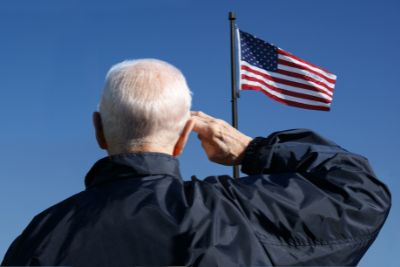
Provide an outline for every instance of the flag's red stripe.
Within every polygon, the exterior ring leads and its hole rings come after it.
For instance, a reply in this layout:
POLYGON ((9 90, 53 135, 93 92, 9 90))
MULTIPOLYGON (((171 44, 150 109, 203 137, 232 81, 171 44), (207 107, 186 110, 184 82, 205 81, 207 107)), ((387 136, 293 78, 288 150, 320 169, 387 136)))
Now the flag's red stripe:
POLYGON ((315 110, 325 111, 329 111, 330 109, 329 107, 321 106, 317 106, 300 103, 288 100, 282 99, 271 94, 260 87, 256 86, 253 86, 242 84, 241 89, 246 90, 255 90, 259 91, 263 93, 274 100, 287 105, 301 108, 315 110))
POLYGON ((263 77, 269 80, 273 81, 287 85, 303 89, 317 92, 322 93, 329 96, 326 92, 319 88, 313 86, 287 80, 279 78, 273 77, 269 75, 259 71, 255 70, 254 69, 247 66, 242 65, 241 68, 242 69, 253 73, 263 77))
POLYGON ((320 81, 314 79, 306 75, 289 71, 281 69, 277 69, 279 70, 274 71, 280 74, 292 77, 301 79, 312 82, 321 86, 322 86, 328 90, 332 92, 333 92, 333 88, 331 88, 324 83, 320 81))
MULTIPOLYGON (((296 68, 310 72, 322 78, 331 83, 335 83, 335 80, 333 79, 331 79, 318 72, 304 66, 288 61, 287 61, 283 59, 278 59, 278 64, 286 65, 287 66, 296 68)), ((279 66, 278 67, 279 69, 279 66)))
POLYGON ((333 74, 327 70, 320 67, 304 60, 282 49, 278 48, 278 53, 292 58, 308 65, 316 68, 329 74, 333 74))
POLYGON ((304 99, 316 101, 328 104, 332 103, 331 102, 331 100, 326 99, 319 97, 301 93, 290 91, 280 88, 268 84, 264 81, 253 77, 251 77, 244 74, 241 77, 242 79, 250 81, 253 81, 261 84, 276 92, 286 95, 304 99))

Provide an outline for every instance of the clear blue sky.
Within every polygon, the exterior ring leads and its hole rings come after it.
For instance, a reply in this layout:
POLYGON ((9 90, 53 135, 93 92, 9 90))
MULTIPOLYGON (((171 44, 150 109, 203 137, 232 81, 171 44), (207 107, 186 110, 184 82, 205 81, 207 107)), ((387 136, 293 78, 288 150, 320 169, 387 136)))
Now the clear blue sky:
MULTIPOLYGON (((35 1, 1 0, 0 5, 0 173, 0 259, 11 242, 22 231, 35 214, 77 192, 83 190, 83 178, 93 163, 106 154, 96 146, 90 117, 98 103, 105 75, 111 65, 124 59, 150 57, 163 59, 179 67, 186 75, 194 97, 193 108, 230 121, 230 88, 228 11, 233 10, 237 13, 239 27, 329 70, 338 76, 331 112, 308 111, 284 106, 255 91, 243 91, 239 102, 239 128, 250 136, 267 135, 273 131, 299 127, 313 129, 348 149, 368 157, 377 174, 391 189, 393 196, 393 206, 387 222, 381 233, 360 264, 364 267, 397 266, 400 249, 399 170, 400 92, 398 82, 400 54, 399 50, 400 38, 400 2, 380 0, 338 1, 204 1, 73 1, 35 1)), ((197 138, 193 135, 181 160, 182 172, 188 180, 193 173, 202 178, 207 175, 231 173, 231 169, 210 163, 202 151, 197 138)))

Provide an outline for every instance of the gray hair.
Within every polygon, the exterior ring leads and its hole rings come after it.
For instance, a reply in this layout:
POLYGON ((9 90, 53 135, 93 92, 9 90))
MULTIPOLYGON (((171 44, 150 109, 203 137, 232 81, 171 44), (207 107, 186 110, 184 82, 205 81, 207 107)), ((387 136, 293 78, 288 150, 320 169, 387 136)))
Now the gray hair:
POLYGON ((176 141, 190 116, 191 100, 191 94, 183 74, 175 67, 163 61, 154 59, 143 59, 139 60, 127 60, 112 66, 107 75, 102 97, 99 106, 99 111, 101 115, 105 138, 110 150, 120 153, 127 152, 127 149, 133 147, 147 143, 163 145, 164 144, 171 144, 176 141))

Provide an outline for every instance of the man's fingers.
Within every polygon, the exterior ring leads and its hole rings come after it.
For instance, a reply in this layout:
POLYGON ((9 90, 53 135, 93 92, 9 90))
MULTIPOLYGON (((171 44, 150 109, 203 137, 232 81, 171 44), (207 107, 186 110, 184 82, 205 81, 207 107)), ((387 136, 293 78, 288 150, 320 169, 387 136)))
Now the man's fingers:
POLYGON ((192 117, 196 117, 200 118, 204 120, 210 121, 214 121, 217 119, 213 117, 204 113, 205 112, 197 111, 192 111, 191 113, 192 117))
POLYGON ((198 117, 193 116, 192 115, 191 120, 193 123, 193 131, 200 135, 204 135, 207 131, 207 129, 209 126, 209 122, 203 119, 198 117))
POLYGON ((198 138, 201 140, 201 144, 207 155, 211 161, 226 165, 231 165, 239 163, 241 160, 241 156, 251 140, 251 138, 243 134, 231 126, 226 122, 208 115, 202 112, 191 112, 191 119, 194 122, 193 131, 198 134, 198 138))
POLYGON ((208 135, 212 136, 212 132, 213 134, 217 128, 224 127, 226 123, 222 120, 215 118, 204 113, 200 111, 192 111, 191 114, 191 118, 196 122, 195 126, 192 131, 194 131, 200 135, 208 135))

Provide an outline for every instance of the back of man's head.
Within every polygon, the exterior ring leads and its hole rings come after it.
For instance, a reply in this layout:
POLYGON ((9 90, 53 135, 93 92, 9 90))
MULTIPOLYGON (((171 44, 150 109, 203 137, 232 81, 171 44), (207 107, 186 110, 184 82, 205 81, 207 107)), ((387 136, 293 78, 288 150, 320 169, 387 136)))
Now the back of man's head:
POLYGON ((175 67, 165 62, 154 59, 141 59, 124 61, 113 66, 108 72, 102 97, 99 107, 105 138, 110 154, 124 153, 135 147, 151 144, 160 146, 173 144, 178 139, 179 135, 190 116, 191 94, 183 74, 175 67))

